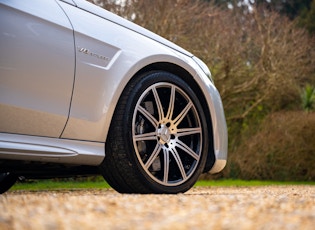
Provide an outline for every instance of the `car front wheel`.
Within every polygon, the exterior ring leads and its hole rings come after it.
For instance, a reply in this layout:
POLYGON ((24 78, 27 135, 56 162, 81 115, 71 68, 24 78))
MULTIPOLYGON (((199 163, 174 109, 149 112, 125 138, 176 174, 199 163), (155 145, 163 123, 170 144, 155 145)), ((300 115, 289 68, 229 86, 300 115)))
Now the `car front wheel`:
POLYGON ((197 96, 187 83, 177 76, 168 72, 156 71, 139 76, 131 81, 120 98, 113 117, 106 144, 106 155, 100 169, 104 177, 113 188, 122 193, 174 193, 185 192, 193 186, 202 172, 204 167, 208 150, 208 136, 207 125, 204 113, 197 96))

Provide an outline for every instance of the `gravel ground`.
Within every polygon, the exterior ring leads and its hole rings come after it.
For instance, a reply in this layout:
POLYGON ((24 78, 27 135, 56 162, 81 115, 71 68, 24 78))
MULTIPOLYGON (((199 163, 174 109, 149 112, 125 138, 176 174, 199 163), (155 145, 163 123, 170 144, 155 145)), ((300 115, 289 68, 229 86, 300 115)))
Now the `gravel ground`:
POLYGON ((194 188, 184 194, 172 195, 126 195, 120 194, 111 189, 97 190, 87 190, 24 192, 26 191, 10 192, 0 196, 0 229, 46 229, 50 230, 69 229, 141 229, 145 230, 152 229, 173 229, 255 229, 304 229, 315 229, 315 186, 261 186, 257 187, 213 187, 209 188, 201 187, 194 188))

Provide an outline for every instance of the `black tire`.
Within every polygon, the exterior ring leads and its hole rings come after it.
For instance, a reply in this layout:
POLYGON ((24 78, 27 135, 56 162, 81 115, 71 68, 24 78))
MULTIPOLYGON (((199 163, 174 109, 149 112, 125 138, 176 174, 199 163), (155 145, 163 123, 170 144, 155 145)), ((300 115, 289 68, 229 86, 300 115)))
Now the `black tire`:
POLYGON ((9 190, 15 183, 17 181, 18 177, 16 175, 9 173, 0 173, 0 194, 2 194, 9 190))
POLYGON ((110 185, 120 193, 162 193, 173 194, 187 191, 195 184, 204 167, 208 150, 208 135, 206 119, 198 98, 188 84, 176 75, 161 71, 155 71, 138 76, 129 83, 123 93, 117 105, 111 124, 106 144, 106 156, 100 167, 101 173, 110 185))

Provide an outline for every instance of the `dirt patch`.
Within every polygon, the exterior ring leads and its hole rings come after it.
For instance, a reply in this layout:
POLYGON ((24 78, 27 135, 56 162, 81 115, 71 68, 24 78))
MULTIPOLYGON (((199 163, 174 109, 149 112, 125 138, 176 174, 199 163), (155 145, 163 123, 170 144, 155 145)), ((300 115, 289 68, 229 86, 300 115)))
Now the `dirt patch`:
POLYGON ((230 187, 194 188, 184 194, 172 195, 126 195, 120 194, 111 189, 101 190, 88 190, 25 192, 9 192, 0 196, 0 229, 113 229, 224 229, 313 229, 315 225, 315 186, 262 186, 260 187, 230 187))

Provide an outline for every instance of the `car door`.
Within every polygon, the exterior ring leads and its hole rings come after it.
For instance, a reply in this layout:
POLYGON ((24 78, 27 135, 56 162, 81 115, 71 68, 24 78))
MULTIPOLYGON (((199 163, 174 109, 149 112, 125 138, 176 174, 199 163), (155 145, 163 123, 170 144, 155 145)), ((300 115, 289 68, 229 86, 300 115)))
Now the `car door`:
POLYGON ((75 52, 72 26, 67 17, 63 11, 55 0, 34 0, 30 1, 6 0, 0 0, 0 48, 1 52, 0 57, 0 132, 51 137, 59 137, 64 129, 68 117, 71 100, 74 79, 75 59, 75 52))

